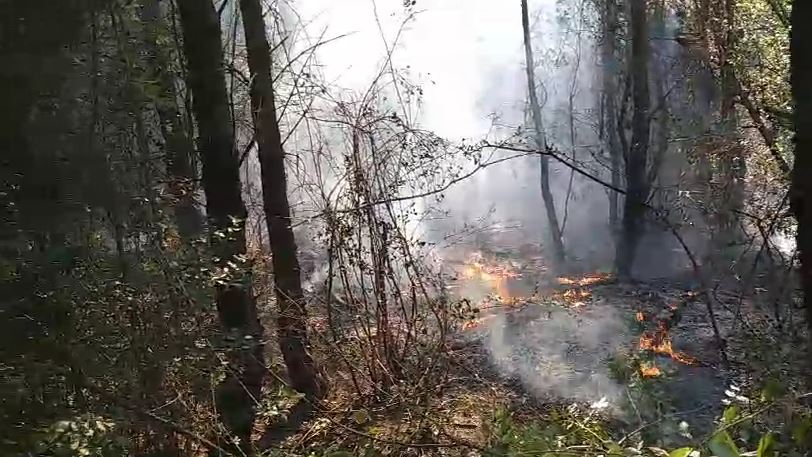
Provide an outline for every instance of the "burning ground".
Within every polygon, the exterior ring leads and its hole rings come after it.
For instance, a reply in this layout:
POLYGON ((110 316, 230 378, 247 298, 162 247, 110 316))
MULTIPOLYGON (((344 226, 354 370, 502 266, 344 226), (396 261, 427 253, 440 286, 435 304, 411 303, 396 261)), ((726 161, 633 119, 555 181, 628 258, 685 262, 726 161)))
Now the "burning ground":
POLYGON ((725 381, 709 324, 693 293, 665 284, 616 284, 609 275, 601 273, 554 276, 537 259, 525 262, 476 252, 459 263, 454 292, 478 305, 481 312, 461 325, 462 350, 472 359, 487 365, 498 377, 516 386, 532 400, 544 403, 580 402, 599 405, 623 421, 638 422, 644 414, 629 392, 645 384, 656 384, 663 409, 676 416, 691 410, 689 423, 699 428, 710 424, 719 410, 724 393, 725 381))

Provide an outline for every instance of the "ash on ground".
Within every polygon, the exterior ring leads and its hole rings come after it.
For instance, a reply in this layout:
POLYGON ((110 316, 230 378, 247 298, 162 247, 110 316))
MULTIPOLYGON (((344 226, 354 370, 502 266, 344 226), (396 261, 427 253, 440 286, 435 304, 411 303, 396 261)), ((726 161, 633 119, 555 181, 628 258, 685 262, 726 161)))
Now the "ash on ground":
MULTIPOLYGON (((648 404, 632 400, 642 383, 648 383, 648 395, 653 398, 657 415, 670 420, 659 420, 662 428, 685 421, 691 430, 709 430, 723 408, 724 391, 729 385, 704 308, 698 300, 684 298, 691 293, 675 287, 639 284, 632 285, 602 284, 589 288, 589 298, 577 306, 541 295, 530 297, 518 304, 513 300, 511 306, 493 306, 462 334, 471 350, 480 352, 497 376, 520 387, 524 394, 541 403, 575 402, 602 406, 611 415, 634 428, 646 421, 648 404), (679 315, 668 332, 675 350, 697 360, 692 364, 681 363, 665 355, 641 353, 638 344, 644 326, 635 317, 645 315, 654 323, 679 301, 679 315), (625 379, 617 373, 617 364, 634 357, 644 358, 657 366, 660 373, 655 379, 643 379, 637 376, 625 379)), ((684 434, 685 429, 674 432, 684 434)))

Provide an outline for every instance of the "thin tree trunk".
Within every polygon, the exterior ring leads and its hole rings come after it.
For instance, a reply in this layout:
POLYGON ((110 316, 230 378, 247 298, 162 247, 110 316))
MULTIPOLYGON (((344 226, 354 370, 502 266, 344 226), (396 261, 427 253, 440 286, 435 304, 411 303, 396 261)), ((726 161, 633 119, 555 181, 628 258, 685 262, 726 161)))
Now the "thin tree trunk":
POLYGON ((650 44, 647 29, 647 21, 646 0, 631 0, 630 26, 631 30, 632 52, 630 65, 631 69, 633 106, 634 110, 632 120, 632 139, 626 163, 626 172, 627 192, 624 202, 624 210, 622 222, 622 230, 616 253, 616 267, 619 277, 625 279, 630 278, 637 248, 643 231, 645 203, 648 193, 648 186, 646 182, 646 170, 650 131, 650 102, 648 74, 648 64, 650 44))
MULTIPOLYGON (((622 152, 617 137, 616 129, 617 121, 615 97, 616 86, 615 82, 619 68, 616 52, 616 38, 618 24, 617 17, 617 6, 614 0, 605 0, 605 7, 603 21, 603 42, 601 47, 602 57, 602 64, 603 100, 602 107, 604 140, 610 157, 611 183, 615 188, 621 188, 621 168, 622 152)), ((619 223, 619 213, 618 209, 619 197, 617 192, 609 191, 609 225, 613 236, 617 235, 619 223)))
POLYGON ((725 0, 724 8, 725 18, 724 24, 725 30, 724 39, 720 46, 722 86, 722 99, 720 109, 720 132, 728 147, 722 149, 722 156, 720 162, 720 173, 724 181, 721 194, 727 197, 722 199, 720 212, 717 220, 719 229, 714 231, 715 251, 721 253, 741 239, 736 212, 742 209, 744 202, 744 193, 745 161, 743 155, 744 149, 739 140, 738 129, 738 121, 735 108, 735 99, 738 92, 738 86, 731 57, 736 45, 735 10, 735 0, 725 0))
MULTIPOLYGON (((536 147, 544 152, 547 146, 543 126, 541 111, 535 84, 533 52, 530 37, 527 0, 521 0, 522 20, 526 66, 526 70, 529 98, 535 133, 536 147)), ((547 215, 550 240, 552 244, 554 259, 558 266, 563 266, 565 259, 565 252, 560 227, 557 216, 553 197, 549 184, 549 159, 547 155, 540 155, 540 184, 542 197, 547 215)))
POLYGON ((290 210, 287 193, 284 153, 276 112, 271 75, 271 61, 270 48, 267 40, 264 18, 259 0, 239 0, 243 20, 251 79, 251 102, 254 124, 259 151, 263 194, 263 203, 270 242, 278 308, 278 328, 280 348, 287 368, 290 381, 293 388, 309 397, 319 397, 322 388, 316 368, 308 350, 305 303, 301 283, 296 243, 291 225, 290 210))
POLYGON ((808 179, 812 171, 812 86, 809 82, 812 77, 812 30, 809 26, 812 20, 812 2, 804 0, 796 0, 793 4, 791 15, 792 20, 791 39, 791 80, 792 92, 795 105, 794 113, 795 135, 795 158, 792 176, 791 202, 798 224, 796 239, 800 255, 800 277, 804 295, 804 304, 806 312, 807 324, 812 330, 812 180, 808 179))
POLYGON ((256 304, 251 293, 251 270, 233 267, 246 252, 245 223, 247 212, 242 199, 238 157, 236 149, 222 64, 223 58, 219 18, 211 0, 183 0, 178 3, 181 17, 185 52, 189 68, 189 82, 193 97, 193 109, 199 129, 199 145, 202 161, 202 174, 211 243, 216 264, 225 276, 216 288, 216 301, 220 322, 226 332, 237 339, 228 355, 229 364, 225 380, 218 386, 216 398, 218 412, 227 428, 240 443, 234 446, 236 455, 251 454, 250 438, 255 416, 255 404, 260 398, 265 371, 262 340, 263 330, 257 315, 256 304))
MULTIPOLYGON (((668 67, 660 64, 659 59, 655 58, 651 65, 651 90, 656 106, 650 120, 650 132, 651 137, 648 155, 648 166, 646 174, 646 187, 649 193, 660 175, 661 168, 668 152, 668 140, 670 113, 668 107, 668 67)), ((652 30, 655 36, 662 37, 666 35, 666 8, 663 0, 654 5, 652 30)), ((647 198, 653 198, 656 196, 647 194, 647 198)))
POLYGON ((156 80, 160 89, 157 99, 153 101, 159 120, 160 128, 166 150, 166 166, 169 177, 168 190, 175 200, 174 210, 178 231, 182 239, 189 240, 196 238, 201 234, 203 227, 202 217, 194 198, 194 179, 196 174, 192 162, 192 156, 194 152, 194 144, 182 125, 173 75, 169 70, 170 62, 165 52, 158 44, 159 29, 163 26, 160 8, 160 0, 146 0, 142 9, 142 18, 145 23, 145 41, 147 52, 149 53, 148 64, 149 79, 156 80))

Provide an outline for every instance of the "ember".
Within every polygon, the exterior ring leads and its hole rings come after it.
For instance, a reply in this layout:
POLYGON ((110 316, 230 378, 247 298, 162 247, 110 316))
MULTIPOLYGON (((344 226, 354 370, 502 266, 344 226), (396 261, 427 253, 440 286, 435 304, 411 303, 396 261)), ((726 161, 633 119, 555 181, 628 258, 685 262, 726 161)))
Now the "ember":
POLYGON ((596 273, 578 278, 559 277, 557 280, 561 285, 583 286, 587 286, 599 283, 609 279, 610 275, 606 273, 596 273))
POLYGON ((569 300, 585 300, 591 298, 592 294, 589 290, 583 290, 571 289, 563 292, 563 297, 569 300))
POLYGON ((462 330, 469 330, 477 327, 483 322, 479 319, 471 319, 473 320, 466 321, 462 326, 462 330))
POLYGON ((653 377, 659 377, 662 373, 661 371, 656 365, 652 364, 641 363, 639 368, 641 376, 648 378, 653 377))
POLYGON ((643 322, 645 319, 645 314, 641 311, 637 311, 636 316, 636 320, 639 322, 643 322))
POLYGON ((480 327, 494 317, 494 315, 488 315, 479 318, 471 319, 463 323, 461 327, 462 331, 471 330, 480 327))
POLYGON ((586 300, 588 300, 592 297, 592 293, 588 290, 582 289, 569 289, 561 293, 553 294, 553 298, 558 299, 575 308, 581 307, 586 305, 586 300))
POLYGON ((472 257, 472 259, 465 267, 462 273, 466 279, 477 279, 488 283, 501 300, 510 300, 518 297, 512 297, 507 285, 507 280, 511 278, 516 278, 520 276, 511 267, 504 265, 489 265, 484 263, 481 254, 475 253, 472 257))
POLYGON ((664 323, 660 322, 658 325, 659 329, 655 332, 646 331, 641 334, 639 342, 639 350, 649 350, 655 353, 670 356, 672 359, 684 364, 691 365, 695 364, 696 360, 689 356, 673 350, 668 331, 664 323))

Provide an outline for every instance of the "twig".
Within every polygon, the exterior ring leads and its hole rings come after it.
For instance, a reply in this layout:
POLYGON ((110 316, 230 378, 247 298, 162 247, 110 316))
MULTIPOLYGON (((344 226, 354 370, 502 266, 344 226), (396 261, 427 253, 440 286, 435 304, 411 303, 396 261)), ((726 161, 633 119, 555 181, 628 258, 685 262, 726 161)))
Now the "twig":
MULTIPOLYGON (((627 434, 622 438, 618 441, 618 445, 622 445, 625 441, 637 433, 647 428, 657 424, 661 422, 665 419, 665 416, 661 416, 655 420, 644 424, 633 430, 627 434)), ((678 412, 673 414, 673 416, 681 416, 695 413, 703 410, 709 408, 706 406, 701 406, 694 409, 678 412)))
POLYGON ((144 418, 157 422, 169 429, 175 432, 188 437, 204 445, 210 449, 221 453, 221 455, 232 456, 234 454, 206 438, 170 420, 160 416, 150 411, 147 411, 135 406, 128 404, 121 399, 114 395, 108 394, 106 391, 91 384, 85 380, 81 386, 95 393, 112 404, 144 418))
MULTIPOLYGON (((729 361, 726 353, 724 340, 721 335, 717 322, 712 302, 713 298, 702 274, 698 261, 676 228, 668 219, 666 209, 655 207, 648 203, 643 203, 643 207, 653 212, 655 218, 661 222, 675 237, 688 257, 691 263, 695 277, 700 283, 702 289, 706 296, 706 307, 713 330, 716 342, 726 368, 729 367, 729 361)), ((546 151, 536 151, 536 153, 549 155, 561 163, 571 168, 580 174, 597 183, 611 190, 625 195, 626 191, 616 187, 589 173, 579 168, 557 154, 553 148, 548 147, 546 151)), ((516 151, 529 151, 525 149, 502 145, 485 145, 491 147, 516 151)))
MULTIPOLYGON (((392 203, 418 199, 441 193, 450 188, 456 184, 469 178, 482 169, 510 160, 531 155, 537 154, 536 151, 529 150, 524 153, 503 158, 480 164, 468 173, 453 179, 438 188, 420 193, 374 201, 358 205, 352 208, 340 209, 334 209, 330 211, 331 214, 348 213, 355 212, 377 206, 392 203)), ((313 219, 325 216, 327 212, 323 211, 310 217, 306 220, 293 225, 293 227, 308 223, 313 219)))

